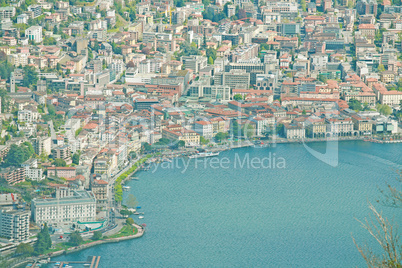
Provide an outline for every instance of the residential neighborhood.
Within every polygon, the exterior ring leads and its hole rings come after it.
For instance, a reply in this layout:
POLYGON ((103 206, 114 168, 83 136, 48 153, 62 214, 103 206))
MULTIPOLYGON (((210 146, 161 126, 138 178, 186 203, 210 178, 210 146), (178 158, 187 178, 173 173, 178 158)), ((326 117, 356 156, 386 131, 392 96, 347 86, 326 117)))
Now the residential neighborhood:
POLYGON ((402 143, 402 8, 400 0, 333 0, 232 1, 224 0, 159 1, 149 0, 72 0, 68 1, 44 0, 13 0, 0 2, 0 161, 0 256, 13 250, 21 243, 34 243, 46 226, 54 239, 62 234, 76 231, 93 233, 95 229, 106 233, 115 228, 122 228, 124 213, 129 208, 122 203, 122 174, 128 173, 128 177, 149 158, 164 159, 168 154, 188 156, 203 151, 216 151, 264 143, 294 143, 336 140, 360 140, 379 143, 402 143))

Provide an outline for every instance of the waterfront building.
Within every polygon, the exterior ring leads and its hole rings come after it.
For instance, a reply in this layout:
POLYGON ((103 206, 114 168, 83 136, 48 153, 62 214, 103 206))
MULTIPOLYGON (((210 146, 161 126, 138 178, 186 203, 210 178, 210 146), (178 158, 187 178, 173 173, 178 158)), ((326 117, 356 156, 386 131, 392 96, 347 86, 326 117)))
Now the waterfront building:
POLYGON ((91 190, 93 193, 96 199, 96 202, 98 209, 106 208, 108 200, 109 185, 108 182, 105 181, 100 179, 93 179, 91 183, 91 190))
POLYGON ((0 212, 0 237, 8 240, 11 242, 23 242, 29 239, 29 232, 30 212, 23 210, 8 210, 2 209, 0 212))
POLYGON ((79 221, 82 222, 90 222, 95 220, 96 214, 96 199, 94 195, 91 191, 79 190, 71 190, 67 188, 56 189, 55 197, 46 199, 33 199, 31 203, 31 208, 32 218, 35 223, 39 225, 46 223, 49 225, 54 224, 75 223, 79 221))
POLYGON ((284 124, 284 129, 285 137, 288 139, 301 139, 305 138, 305 129, 302 125, 298 124, 290 123, 292 124, 284 124))
POLYGON ((195 131, 186 129, 180 125, 169 125, 162 129, 162 137, 171 140, 175 140, 173 141, 179 140, 184 141, 186 146, 198 146, 200 143, 200 135, 196 132, 195 131))
POLYGON ((306 119, 305 123, 306 129, 306 135, 311 138, 322 138, 326 137, 326 127, 325 120, 326 119, 315 116, 310 116, 310 117, 306 119))
POLYGON ((373 122, 370 118, 366 117, 361 117, 357 115, 351 115, 351 118, 354 125, 354 129, 358 131, 360 135, 371 135, 372 133, 373 126, 373 122))
POLYGON ((195 121, 194 128, 195 132, 202 136, 206 139, 212 139, 213 137, 213 125, 211 122, 207 121, 197 121, 196 123, 195 121))
POLYGON ((335 117, 327 118, 325 119, 327 124, 327 132, 331 132, 331 136, 352 136, 354 132, 354 126, 351 118, 350 117, 346 118, 341 117, 337 117, 333 116, 335 117))

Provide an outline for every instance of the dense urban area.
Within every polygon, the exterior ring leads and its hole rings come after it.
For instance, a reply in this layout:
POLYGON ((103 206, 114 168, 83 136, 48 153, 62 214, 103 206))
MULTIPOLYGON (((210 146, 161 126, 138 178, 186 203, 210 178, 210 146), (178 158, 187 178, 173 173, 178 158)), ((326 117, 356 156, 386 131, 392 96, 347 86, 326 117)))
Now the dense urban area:
POLYGON ((0 161, 0 266, 5 267, 20 264, 25 261, 35 262, 53 255, 111 239, 140 236, 146 227, 137 225, 129 215, 139 215, 136 199, 131 195, 123 202, 124 181, 133 178, 133 173, 151 161, 167 161, 174 156, 188 156, 242 146, 253 146, 278 142, 291 142, 333 140, 364 140, 368 142, 388 143, 401 142, 402 94, 402 9, 401 0, 299 0, 270 1, 266 0, 191 0, 147 1, 129 0, 58 1, 50 0, 1 0, 0 5, 0 95, 1 106, 0 161))

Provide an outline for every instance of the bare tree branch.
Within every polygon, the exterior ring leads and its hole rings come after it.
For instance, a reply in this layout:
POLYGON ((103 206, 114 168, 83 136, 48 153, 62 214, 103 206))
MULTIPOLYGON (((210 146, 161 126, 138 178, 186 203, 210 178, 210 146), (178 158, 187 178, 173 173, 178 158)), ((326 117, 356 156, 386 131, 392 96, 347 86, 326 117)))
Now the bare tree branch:
POLYGON ((369 207, 372 212, 374 217, 365 218, 364 222, 357 219, 356 220, 361 223, 362 227, 368 231, 370 235, 374 238, 381 247, 383 252, 379 255, 374 254, 372 250, 367 245, 363 247, 359 246, 354 237, 352 236, 355 245, 362 256, 365 260, 368 267, 377 267, 402 268, 402 248, 399 242, 399 236, 396 228, 388 219, 383 217, 382 213, 378 212, 374 206, 369 202, 369 207))

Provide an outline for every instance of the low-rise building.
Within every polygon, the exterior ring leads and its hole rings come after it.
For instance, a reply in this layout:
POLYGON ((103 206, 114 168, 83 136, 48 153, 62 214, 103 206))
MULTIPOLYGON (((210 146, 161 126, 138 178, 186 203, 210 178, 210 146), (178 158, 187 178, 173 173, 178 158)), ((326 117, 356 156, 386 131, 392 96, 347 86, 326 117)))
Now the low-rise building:
POLYGON ((305 137, 305 128, 299 124, 295 124, 291 123, 293 124, 284 124, 284 129, 285 137, 288 139, 304 139, 305 137))
POLYGON ((47 173, 48 177, 52 177, 67 178, 72 178, 76 177, 76 168, 74 167, 50 167, 47 169, 47 173))

